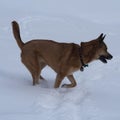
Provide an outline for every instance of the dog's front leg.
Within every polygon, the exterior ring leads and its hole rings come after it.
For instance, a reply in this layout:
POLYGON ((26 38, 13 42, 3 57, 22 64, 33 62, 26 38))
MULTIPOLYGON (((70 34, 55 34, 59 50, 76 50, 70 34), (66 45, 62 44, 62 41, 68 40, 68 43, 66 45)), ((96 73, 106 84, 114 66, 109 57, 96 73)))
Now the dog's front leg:
POLYGON ((58 88, 59 87, 61 83, 64 78, 64 76, 60 74, 57 74, 55 83, 54 88, 58 88))
POLYGON ((71 88, 76 86, 77 85, 75 79, 73 75, 69 75, 66 77, 70 80, 71 84, 63 84, 62 87, 67 88, 71 88))

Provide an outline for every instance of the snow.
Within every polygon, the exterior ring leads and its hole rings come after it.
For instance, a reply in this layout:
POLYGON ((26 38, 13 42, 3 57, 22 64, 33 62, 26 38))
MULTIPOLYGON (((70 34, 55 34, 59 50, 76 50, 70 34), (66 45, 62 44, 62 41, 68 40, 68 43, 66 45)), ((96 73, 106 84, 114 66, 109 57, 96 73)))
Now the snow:
MULTIPOLYGON (((61 1, 53 0, 31 0, 19 1, 13 0, 9 1, 5 0, 1 0, 0 3, 0 27, 0 42, 1 40, 0 49, 0 56, 1 54, 0 63, 0 120, 120 120, 120 82, 119 78, 120 72, 120 57, 119 52, 120 50, 119 43, 120 35, 119 37, 120 15, 119 16, 120 6, 119 8, 120 0, 105 0, 98 1, 94 0, 88 1, 90 0, 59 0, 61 1), (27 69, 21 64, 20 59, 20 51, 12 34, 11 23, 14 19, 19 22, 21 30, 21 35, 24 42, 34 38, 43 38, 52 39, 61 42, 74 42, 79 44, 82 41, 87 41, 95 38, 101 33, 107 34, 105 41, 108 46, 108 51, 112 54, 114 58, 106 64, 104 64, 99 61, 97 61, 90 63, 88 68, 85 68, 84 72, 77 71, 74 75, 77 82, 77 87, 68 89, 64 88, 53 89, 54 81, 56 74, 51 68, 47 67, 42 71, 42 74, 46 80, 40 82, 40 85, 32 86, 32 79, 27 69)), ((63 83, 67 83, 68 81, 65 77, 63 83)))

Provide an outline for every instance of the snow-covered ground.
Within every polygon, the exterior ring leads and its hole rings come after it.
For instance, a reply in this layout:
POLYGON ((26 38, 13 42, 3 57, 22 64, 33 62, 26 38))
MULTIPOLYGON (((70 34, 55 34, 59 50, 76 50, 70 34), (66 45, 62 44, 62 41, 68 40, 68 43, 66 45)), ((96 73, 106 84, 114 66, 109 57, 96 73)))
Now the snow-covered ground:
MULTIPOLYGON (((0 71, 0 120, 120 120, 120 53, 120 36, 119 32, 120 22, 120 6, 119 8, 120 2, 119 0, 75 0, 31 0, 20 1, 14 0, 9 1, 7 0, 1 0, 0 3, 0 71), (82 41, 87 41, 95 38, 101 33, 107 34, 105 41, 108 46, 108 51, 112 54, 114 58, 106 64, 104 64, 99 61, 94 62, 89 64, 89 68, 85 68, 84 72, 77 71, 74 75, 77 82, 77 87, 71 89, 67 89, 63 88, 55 89, 53 87, 56 74, 51 68, 47 67, 43 70, 42 74, 46 79, 45 81, 41 81, 40 85, 32 86, 32 79, 29 73, 25 67, 21 64, 20 59, 20 51, 12 34, 11 25, 11 21, 15 20, 19 22, 21 30, 21 35, 24 42, 34 38, 43 38, 52 39, 61 42, 74 42, 79 44, 82 41)), ((65 78, 63 82, 69 82, 65 78)))

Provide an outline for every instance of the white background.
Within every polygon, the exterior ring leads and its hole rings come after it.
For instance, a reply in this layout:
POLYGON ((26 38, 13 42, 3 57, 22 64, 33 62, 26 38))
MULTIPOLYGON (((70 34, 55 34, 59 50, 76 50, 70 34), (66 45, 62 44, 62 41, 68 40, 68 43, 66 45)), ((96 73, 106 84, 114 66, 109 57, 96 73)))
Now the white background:
MULTIPOLYGON (((11 0, 1 0, 0 3, 0 71, 0 120, 120 120, 120 53, 120 36, 119 32, 120 26, 120 1, 118 0, 60 0, 27 0, 23 1, 11 0), (114 58, 106 64, 104 64, 99 61, 94 62, 90 63, 88 68, 85 68, 84 72, 77 71, 74 75, 77 82, 77 87, 70 89, 61 88, 57 89, 53 89, 56 73, 48 67, 43 70, 42 74, 46 80, 40 82, 40 85, 32 86, 32 80, 31 76, 27 70, 20 61, 20 50, 17 45, 12 33, 11 27, 11 23, 14 19, 19 22, 21 30, 21 37, 24 42, 34 38, 40 38, 50 39, 61 42, 73 42, 78 44, 82 41, 86 41, 97 38, 101 33, 107 34, 105 41, 108 46, 108 51, 112 54, 114 58)), ((67 83, 69 82, 65 77, 63 83, 67 83)))

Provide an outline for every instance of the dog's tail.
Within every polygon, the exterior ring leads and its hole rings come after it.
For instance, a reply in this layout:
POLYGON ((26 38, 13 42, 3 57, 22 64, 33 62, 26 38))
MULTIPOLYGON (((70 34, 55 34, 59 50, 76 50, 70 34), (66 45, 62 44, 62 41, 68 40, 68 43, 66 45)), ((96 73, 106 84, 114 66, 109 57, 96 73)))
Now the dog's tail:
POLYGON ((21 50, 24 45, 23 41, 21 39, 20 32, 19 25, 16 21, 12 21, 12 26, 13 34, 16 40, 18 45, 20 48, 21 50))

